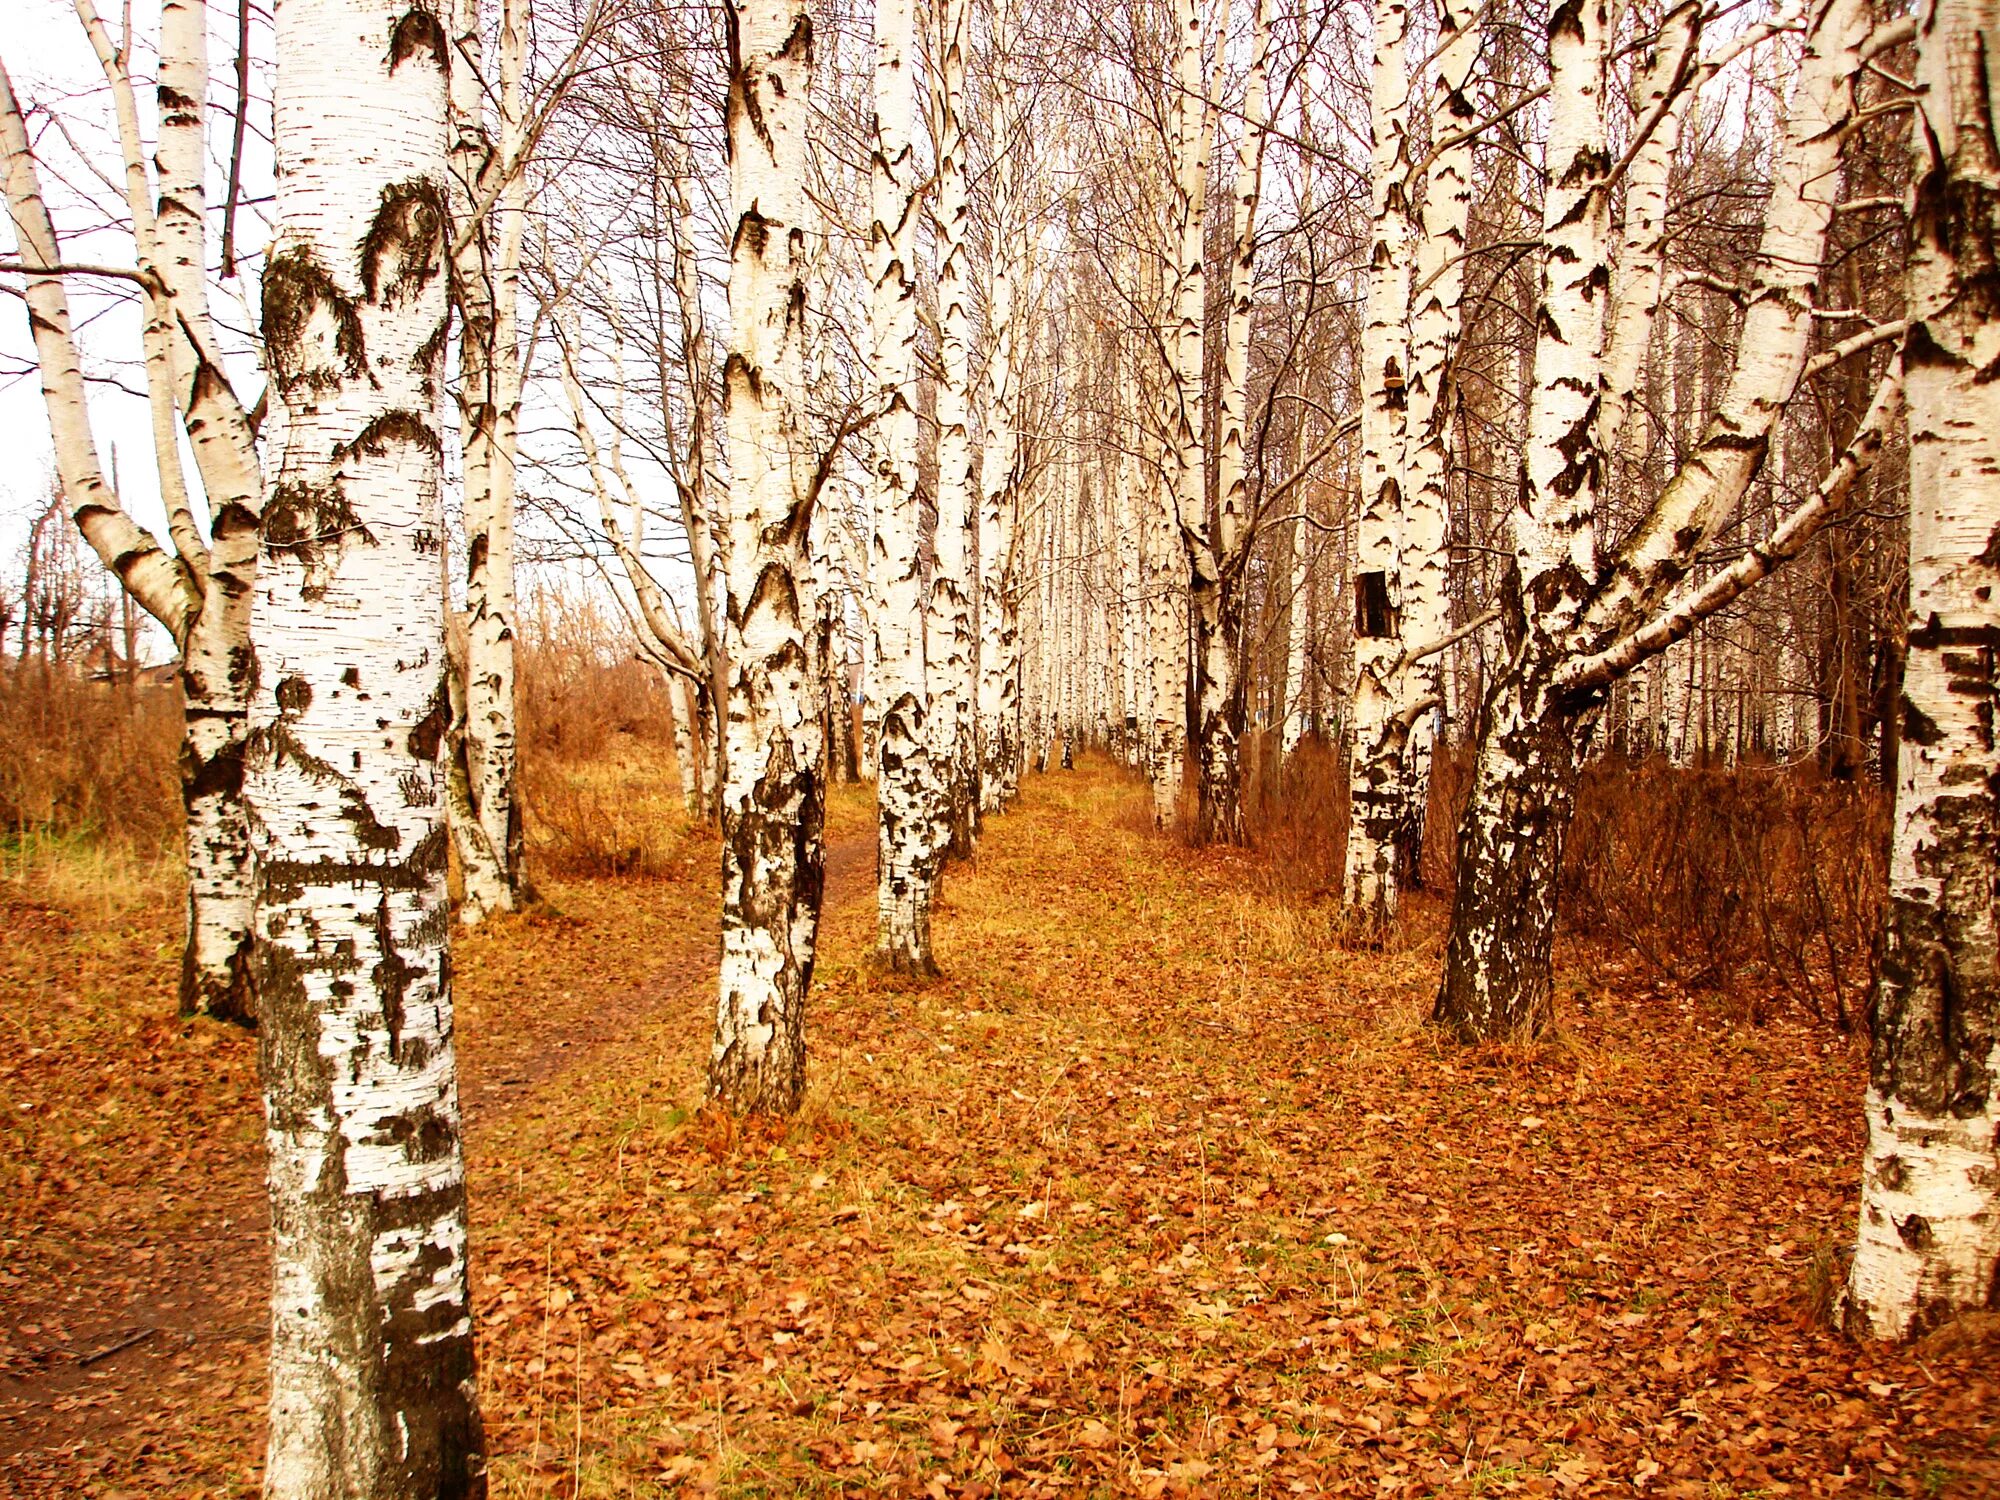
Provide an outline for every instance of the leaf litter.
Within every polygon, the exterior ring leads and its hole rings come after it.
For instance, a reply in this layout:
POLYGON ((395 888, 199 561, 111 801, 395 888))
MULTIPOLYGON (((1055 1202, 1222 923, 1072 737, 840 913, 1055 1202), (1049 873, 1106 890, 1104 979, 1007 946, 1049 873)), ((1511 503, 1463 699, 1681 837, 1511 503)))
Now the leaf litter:
MULTIPOLYGON (((560 919, 514 920, 459 945, 482 1388, 497 1496, 749 1494, 1976 1495, 2000 1492, 1994 1330, 1975 1318, 1909 1351, 1860 1347, 1827 1330, 1821 1315, 1854 1214, 1862 1060, 1848 1044, 1783 1020, 1748 1029, 1704 1003, 1614 982, 1571 951, 1562 1033, 1533 1047, 1457 1050, 1423 1028, 1443 919, 1421 902, 1388 952, 1338 948, 1328 916, 1258 893, 1242 852, 1190 852, 1143 831, 1143 792, 1099 760, 1035 780, 948 882, 935 920, 944 979, 916 985, 873 970, 871 903, 847 900, 828 913, 810 1019, 813 1088, 793 1122, 730 1122, 699 1105, 711 1001, 683 971, 713 923, 702 881, 559 885, 560 919)), ((252 1046, 214 1028, 147 1025, 170 978, 171 924, 159 913, 101 940, 74 930, 37 941, 77 971, 59 984, 9 964, 6 1014, 42 1051, 3 1064, 11 1166, 47 1190, 9 1201, 5 1418, 53 1441, 0 1448, 0 1478, 23 1493, 245 1494, 255 1486, 263 1400, 259 1330, 231 1344, 150 1339, 81 1373, 89 1420, 52 1424, 31 1352, 88 1343, 46 1310, 74 1268, 149 1249, 182 1280, 226 1207, 261 1233, 252 1046), (119 1379, 164 1358, 188 1360, 184 1380, 119 1379), (115 1138, 90 1134, 105 1102, 124 1120, 115 1138)), ((261 1318, 264 1254, 254 1234, 205 1264, 222 1302, 261 1318)))

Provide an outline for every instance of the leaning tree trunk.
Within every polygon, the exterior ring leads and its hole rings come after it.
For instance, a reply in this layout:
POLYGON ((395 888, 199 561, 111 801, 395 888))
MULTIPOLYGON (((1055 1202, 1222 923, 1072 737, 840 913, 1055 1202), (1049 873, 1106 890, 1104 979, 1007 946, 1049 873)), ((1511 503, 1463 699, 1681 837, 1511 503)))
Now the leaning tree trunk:
MULTIPOLYGON (((180 997, 181 1011, 247 1024, 255 1017, 247 980, 251 909, 247 820, 240 799, 244 721, 250 674, 248 619, 264 485, 249 421, 218 364, 206 311, 202 244, 206 19, 200 7, 180 4, 162 16, 159 80, 158 193, 146 179, 133 84, 124 55, 93 12, 85 12, 85 26, 112 87, 136 259, 158 282, 147 290, 142 344, 161 496, 174 549, 171 557, 127 517, 98 460, 63 279, 29 275, 23 291, 65 503, 79 531, 123 589, 170 632, 181 652, 184 717, 180 773, 186 819, 187 915, 180 997), (183 428, 203 481, 211 523, 206 539, 196 522, 179 457, 183 428)), ((4 69, 0 69, 0 143, 5 155, 5 190, 20 257, 28 265, 57 266, 65 259, 41 191, 32 145, 4 69)))
POLYGON ((1911 1338, 1960 1310, 2000 1308, 2000 858, 2000 767, 1992 725, 2000 679, 2000 389, 1989 377, 2000 352, 2000 311, 1989 285, 2000 244, 2000 146, 1990 48, 2000 29, 2000 5, 1991 0, 1942 0, 1923 13, 1918 41, 1919 127, 1909 268, 1911 323, 1903 357, 1910 432, 1909 635, 1891 874, 1880 982, 1876 991, 1859 1240, 1848 1290, 1847 1326, 1880 1338, 1911 1338))
POLYGON ((733 62, 726 109, 731 171, 730 337, 723 375, 730 482, 722 544, 726 685, 723 732, 721 953, 717 1023, 709 1067, 708 1096, 737 1112, 791 1113, 802 1100, 805 1072, 804 1009, 813 966, 824 878, 823 724, 802 603, 810 581, 808 508, 812 498, 802 407, 810 207, 805 184, 813 31, 803 0, 732 0, 726 12, 733 62))
POLYGON ((448 716, 443 602, 438 585, 442 446, 435 424, 447 306, 446 37, 435 17, 396 0, 284 0, 277 10, 277 238, 262 281, 266 356, 281 414, 279 475, 266 514, 253 632, 258 654, 245 780, 258 862, 254 959, 266 1110, 274 1272, 267 1496, 479 1496, 486 1485, 467 1279, 465 1194, 451 1009, 442 738, 448 716))

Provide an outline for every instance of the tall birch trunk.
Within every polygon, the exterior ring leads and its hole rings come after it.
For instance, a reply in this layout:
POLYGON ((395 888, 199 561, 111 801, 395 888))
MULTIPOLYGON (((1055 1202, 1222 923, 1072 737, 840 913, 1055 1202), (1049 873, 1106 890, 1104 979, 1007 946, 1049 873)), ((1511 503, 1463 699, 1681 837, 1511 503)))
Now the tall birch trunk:
MULTIPOLYGON (((1237 670, 1236 653, 1242 630, 1242 588, 1250 521, 1247 464, 1248 357, 1255 292, 1256 225, 1268 122, 1267 69, 1272 30, 1266 0, 1254 0, 1251 47, 1237 156, 1222 384, 1218 394, 1219 439, 1216 457, 1217 512, 1191 547, 1191 603, 1198 649, 1196 722, 1199 775, 1195 837, 1203 844, 1245 842, 1241 787, 1241 741, 1246 715, 1245 687, 1237 670)), ((1198 169, 1206 176, 1206 150, 1198 169)))
POLYGON ((266 516, 254 607, 257 662, 244 780, 258 859, 254 957, 267 1128, 274 1274, 266 1494, 275 1497, 482 1496, 486 1482, 467 1283, 465 1190, 452 1026, 442 741, 449 713, 440 568, 442 446, 435 423, 448 302, 447 37, 436 17, 395 0, 283 0, 277 11, 277 237, 262 280, 265 347, 280 417, 278 475, 266 516))
MULTIPOLYGON (((1001 151, 994 165, 993 256, 986 299, 989 346, 977 546, 979 578, 979 621, 977 734, 980 748, 979 796, 983 813, 998 810, 1014 793, 1019 755, 1018 600, 1014 570, 1018 508, 1017 377, 1014 281, 1023 259, 1018 241, 1022 228, 1013 152, 1001 151)), ((996 136, 1006 128, 1004 111, 996 106, 993 117, 996 136)), ((1005 10, 996 24, 998 36, 1006 37, 1005 10)))
POLYGON ((1539 1031, 1549 1017, 1553 986, 1549 968, 1559 863, 1590 711, 1551 702, 1550 681, 1595 569, 1595 520, 1602 461, 1593 438, 1605 317, 1609 156, 1602 106, 1609 25, 1604 0, 1551 0, 1547 24, 1551 76, 1547 187, 1543 212, 1543 254, 1523 503, 1508 513, 1510 596, 1521 601, 1506 624, 1509 658, 1499 665, 1487 696, 1486 721, 1459 835, 1458 877, 1436 1020, 1466 1038, 1539 1031))
POLYGON ((874 708, 878 716, 878 957, 892 972, 935 973, 929 914, 945 847, 940 833, 944 767, 930 742, 925 597, 920 554, 918 479, 916 245, 918 200, 913 137, 916 79, 914 0, 882 0, 875 10, 875 139, 871 187, 873 222, 869 243, 871 367, 878 405, 875 463, 871 475, 874 530, 870 555, 871 623, 876 640, 874 708))
POLYGON ((516 790, 515 615, 513 520, 520 385, 516 311, 526 196, 519 163, 525 42, 524 0, 501 0, 498 138, 486 127, 482 0, 455 0, 450 84, 453 137, 450 178, 454 244, 451 287, 460 316, 459 406, 467 545, 462 712, 455 716, 448 744, 471 819, 454 819, 453 833, 465 882, 461 919, 471 926, 493 912, 516 910, 523 898, 523 832, 516 790), (480 207, 490 202, 496 210, 490 224, 480 207))
POLYGON ((2000 248, 2000 100, 1990 55, 2000 24, 1995 0, 1941 0, 1921 12, 1918 35, 1919 116, 1909 266, 1910 329, 1903 354, 1910 430, 1909 630, 1890 883, 1881 974, 1874 1001, 1859 1237, 1847 1295, 1847 1326, 1878 1338, 1912 1338, 1959 1311, 2000 1308, 2000 872, 2000 766, 1993 726, 2000 671, 2000 389, 1989 378, 2000 355, 2000 311, 1990 279, 2000 248))
POLYGON ((727 675, 723 731, 721 960, 716 1031, 709 1064, 708 1096, 737 1112, 791 1113, 802 1100, 806 1063, 804 1019, 823 891, 824 743, 802 597, 808 592, 812 463, 803 418, 806 289, 812 207, 806 191, 807 135, 813 67, 812 26, 803 0, 731 0, 726 11, 732 65, 726 109, 731 205, 730 336, 724 370, 724 402, 731 481, 721 539, 727 675))
POLYGON ((1408 83, 1404 52, 1408 21, 1406 0, 1376 0, 1371 80, 1371 181, 1373 234, 1362 339, 1361 483, 1353 564, 1355 614, 1349 824, 1343 885, 1344 904, 1352 920, 1368 932, 1380 932, 1396 911, 1395 850, 1406 819, 1404 752, 1410 726, 1399 713, 1398 672, 1401 653, 1397 567, 1404 500, 1409 358, 1410 224, 1405 185, 1409 172, 1408 83))
POLYGON ((960 856, 971 854, 979 812, 976 679, 973 650, 971 529, 976 519, 972 479, 970 282, 967 265, 970 218, 964 134, 965 51, 970 42, 970 0, 938 0, 937 178, 939 373, 936 399, 938 492, 933 574, 927 608, 930 639, 929 726, 943 822, 940 837, 960 856))

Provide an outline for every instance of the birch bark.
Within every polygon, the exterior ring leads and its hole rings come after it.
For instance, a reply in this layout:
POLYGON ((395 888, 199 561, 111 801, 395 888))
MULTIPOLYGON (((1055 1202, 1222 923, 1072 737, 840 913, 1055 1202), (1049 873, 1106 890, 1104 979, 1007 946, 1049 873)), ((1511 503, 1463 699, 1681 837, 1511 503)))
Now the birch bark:
POLYGON ((1915 1337, 1956 1312, 2000 1307, 2000 872, 2000 763, 1993 728, 2000 673, 2000 390, 1989 377, 2000 357, 2000 311, 1991 280, 2000 241, 2000 105, 1991 52, 2000 31, 2000 8, 1990 0, 1939 0, 1922 10, 1918 26, 1918 121, 1909 265, 1910 330, 1903 354, 1910 424, 1909 637, 1885 943, 1874 1005, 1859 1237, 1847 1294, 1846 1322, 1852 1330, 1891 1340, 1915 1337))
POLYGON ((1409 727, 1399 716, 1397 673, 1401 652, 1397 568, 1405 478, 1411 228, 1405 191, 1410 165, 1408 138, 1408 80, 1405 57, 1408 16, 1405 0, 1376 0, 1371 75, 1371 249, 1362 340, 1361 483, 1353 560, 1353 593, 1356 603, 1351 721, 1350 816, 1343 884, 1344 906, 1365 933, 1380 933, 1396 909, 1395 847, 1407 813, 1403 769, 1409 727))
POLYGON ((732 62, 726 109, 731 205, 730 336, 724 370, 724 410, 731 481, 721 539, 727 678, 723 730, 721 963, 716 1032, 709 1065, 709 1097, 738 1112, 791 1113, 802 1100, 806 1062, 804 1018, 823 892, 824 750, 818 686, 811 672, 802 595, 807 591, 812 470, 802 412, 810 202, 806 190, 807 135, 813 67, 813 30, 803 0, 731 0, 725 13, 732 62))
POLYGON ((501 0, 497 140, 485 123, 483 0, 456 0, 453 19, 451 198, 454 246, 452 290, 460 317, 458 398, 467 544, 463 712, 455 716, 448 742, 472 818, 455 820, 452 830, 465 880, 461 919, 471 926, 495 911, 514 911, 525 897, 523 831, 516 792, 515 625, 513 521, 521 382, 517 336, 518 285, 526 203, 520 160, 526 0, 501 0))
POLYGON ((1548 677, 1563 654, 1595 569, 1595 522, 1601 460, 1594 437, 1604 324, 1610 160, 1601 105, 1609 27, 1604 0, 1553 0, 1546 15, 1551 81, 1542 264, 1523 502, 1508 513, 1511 583, 1522 603, 1506 624, 1510 659, 1497 669, 1459 837, 1458 878, 1436 1019, 1463 1037, 1500 1036, 1545 1025, 1551 1001, 1549 958, 1562 836, 1573 810, 1576 767, 1589 721, 1582 711, 1557 712, 1548 700, 1548 677))
MULTIPOLYGON (((1241 788, 1241 742, 1246 712, 1244 685, 1236 669, 1236 651, 1242 628, 1241 584, 1250 529, 1247 454, 1248 357, 1255 295, 1256 226, 1268 125, 1267 72, 1272 30, 1266 0, 1254 0, 1251 45, 1237 155, 1222 381, 1218 397, 1219 437, 1215 463, 1217 504, 1212 526, 1206 518, 1206 495, 1201 496, 1202 525, 1190 546, 1191 610, 1196 617, 1198 786, 1196 836, 1199 842, 1240 844, 1245 841, 1241 788)), ((1206 149, 1199 170, 1206 176, 1206 149)))
POLYGON ((393 0, 284 0, 276 12, 277 236, 263 276, 263 326, 279 419, 277 479, 267 508, 253 614, 257 656, 244 780, 258 860, 254 958, 269 1162, 274 1274, 266 1494, 273 1497, 483 1495, 485 1480, 467 1280, 465 1191, 453 1042, 441 744, 448 717, 440 564, 442 447, 436 423, 447 307, 447 34, 433 13, 393 0))
POLYGON ((934 973, 929 911, 944 853, 941 835, 944 767, 931 738, 925 597, 920 555, 918 480, 916 245, 918 199, 913 137, 917 65, 913 0, 882 0, 875 10, 875 138, 871 183, 872 224, 869 243, 871 367, 878 409, 871 501, 874 524, 870 569, 876 673, 873 706, 878 716, 878 958, 892 972, 934 973))
POLYGON ((927 607, 930 665, 929 727, 942 824, 938 837, 960 856, 972 853, 979 812, 976 681, 972 629, 972 565, 969 530, 974 523, 971 429, 971 334, 968 232, 970 227, 964 129, 966 48, 969 44, 970 0, 935 0, 938 25, 936 122, 939 343, 939 375, 936 398, 938 491, 933 573, 927 607))
POLYGON ((1016 241, 1019 213, 1013 152, 1003 150, 994 164, 994 250, 987 291, 988 359, 977 554, 979 574, 978 733, 981 760, 979 786, 982 812, 996 811, 1013 795, 1018 757, 1019 680, 1017 602, 1011 565, 1016 551, 1018 455, 1016 432, 1017 379, 1014 281, 1020 262, 1016 241))

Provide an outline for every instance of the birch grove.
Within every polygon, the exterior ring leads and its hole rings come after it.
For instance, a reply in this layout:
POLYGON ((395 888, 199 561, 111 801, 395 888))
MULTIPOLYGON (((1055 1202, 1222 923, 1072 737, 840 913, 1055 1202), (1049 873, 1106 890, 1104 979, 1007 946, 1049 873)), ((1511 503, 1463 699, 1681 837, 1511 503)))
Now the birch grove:
MULTIPOLYGON (((1127 1027, 1125 951, 1145 954, 1162 1031, 1197 997, 1184 1099, 1236 1036, 1293 1025, 1327 1076, 1409 1041, 1342 1008, 1420 986, 1425 1048, 1664 1034, 1650 1005, 1695 1039, 1784 1018, 1756 1047, 1810 1051, 1865 1129, 1850 1260, 1768 1247, 1830 1329, 1901 1344, 2000 1304, 2000 769, 1994 747, 2000 527, 1994 0, 1391 0, 1297 11, 1262 0, 1144 0, 1097 10, 1038 0, 734 0, 681 10, 622 0, 281 0, 269 17, 171 0, 137 20, 72 0, 85 92, 0 41, 0 132, 11 233, 0 288, 26 310, 3 351, 37 376, 52 463, 0 602, 0 686, 140 718, 144 612, 178 686, 180 814, 167 888, 187 902, 178 1041, 211 1019, 255 1027, 271 1249, 267 1494, 483 1496, 488 1480, 481 1393, 562 1370, 476 1350, 472 1277, 452 947, 486 965, 463 1024, 536 1025, 534 1068, 468 1047, 475 1129, 491 1083, 538 1088, 556 1071, 527 961, 578 976, 558 1015, 594 1068, 644 1025, 676 1112, 648 1146, 665 1161, 689 1115, 746 1209, 818 1203, 836 1168, 770 1197, 759 1173, 830 1152, 879 1101, 952 1072, 961 1017, 989 1044, 1047 991, 1127 1027), (1019 869, 1063 870, 1033 931, 1004 928, 1019 869), (210 46, 241 29, 228 109, 210 46), (594 623, 582 646, 546 623, 568 600, 594 623), (1251 995, 1276 974, 1294 1011, 1258 1016, 1251 995), (812 1008, 825 911, 829 1021, 812 1008)), ((572 1312, 576 1484, 601 1364, 665 1409, 679 1377, 609 1338, 572 1312)), ((1090 1061, 1054 1005, 1032 1014, 1048 1077, 998 1085, 1033 1116, 1090 1061)), ((8 802, 8 848, 76 828, 152 859, 108 795, 37 829, 8 802)), ((881 1255, 895 1219, 865 1186, 828 1200, 840 1255, 881 1255)), ((836 1326, 802 1269, 760 1381, 836 1326)), ((769 1255, 688 1252, 717 1300, 769 1255)), ((643 1197, 706 1214, 724 1196, 644 1168, 643 1197)), ((933 1230, 967 1230, 952 1178, 917 1172, 933 1230)), ((677 1424, 669 1480, 727 1482, 722 1427, 711 1472, 677 1424)), ((1247 1428, 1275 1483, 1317 1450, 1247 1428)), ((1526 1143, 1564 1106, 1508 1087, 1526 1143)), ((1010 1222, 1054 1218, 1057 1187, 1026 1180, 1010 1222)), ((844 1466, 893 1489, 875 1427, 844 1466)), ((497 1485, 520 1417, 495 1413, 497 1485)), ((960 1442, 996 1485, 1025 1472, 960 1442)), ((937 1130, 972 1130, 963 1100, 935 1107, 937 1130)), ((518 1296, 480 1330, 504 1351, 518 1296)))

